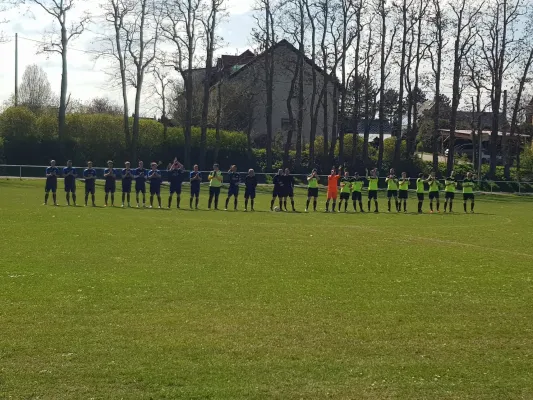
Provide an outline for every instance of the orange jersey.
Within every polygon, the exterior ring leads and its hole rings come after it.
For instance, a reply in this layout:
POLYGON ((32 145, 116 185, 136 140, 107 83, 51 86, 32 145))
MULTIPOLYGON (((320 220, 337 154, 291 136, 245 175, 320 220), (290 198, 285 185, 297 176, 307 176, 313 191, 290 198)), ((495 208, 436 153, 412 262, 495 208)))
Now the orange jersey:
POLYGON ((338 183, 341 177, 340 175, 331 175, 329 176, 328 177, 328 192, 331 193, 336 193, 338 190, 338 183))

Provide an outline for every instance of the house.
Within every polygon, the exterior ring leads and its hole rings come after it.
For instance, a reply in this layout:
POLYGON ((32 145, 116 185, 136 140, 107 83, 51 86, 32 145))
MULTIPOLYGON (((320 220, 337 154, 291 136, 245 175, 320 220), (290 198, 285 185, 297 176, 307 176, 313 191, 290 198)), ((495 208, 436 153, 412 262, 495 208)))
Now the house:
MULTIPOLYGON (((274 61, 273 88, 272 131, 273 135, 279 134, 286 135, 290 127, 290 122, 287 103, 291 85, 299 57, 299 51, 286 40, 282 40, 261 54, 255 55, 249 50, 237 56, 223 56, 218 59, 217 66, 217 74, 212 89, 210 112, 215 114, 217 107, 217 91, 220 87, 224 105, 221 109, 223 116, 236 116, 237 120, 243 121, 243 125, 237 128, 250 131, 252 139, 259 141, 267 135, 266 113, 267 95, 265 73, 265 62, 272 56, 274 61)), ((313 71, 315 72, 316 84, 315 110, 324 86, 324 75, 322 69, 305 56, 303 66, 304 96, 302 130, 302 142, 308 144, 311 130, 311 102, 313 90, 313 71)), ((342 89, 339 83, 328 75, 326 79, 326 88, 324 92, 328 102, 326 122, 322 105, 318 108, 316 124, 316 136, 321 135, 325 124, 331 133, 333 121, 334 103, 334 95, 340 93, 342 89)), ((294 118, 298 118, 298 89, 296 86, 291 101, 294 118)), ((293 141, 296 142, 296 133, 293 133, 293 141)))
POLYGON ((531 124, 533 125, 533 97, 531 100, 525 108, 526 122, 526 123, 531 124))

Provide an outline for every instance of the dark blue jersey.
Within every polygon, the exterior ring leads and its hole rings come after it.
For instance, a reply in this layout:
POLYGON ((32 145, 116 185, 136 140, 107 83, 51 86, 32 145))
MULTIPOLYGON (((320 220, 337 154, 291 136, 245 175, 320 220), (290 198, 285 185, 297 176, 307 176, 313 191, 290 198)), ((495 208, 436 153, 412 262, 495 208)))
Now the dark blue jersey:
POLYGON ((200 188, 201 180, 201 174, 198 170, 198 172, 193 171, 191 172, 190 173, 190 179, 191 189, 198 189, 200 188))
POLYGON ((282 175, 276 175, 273 180, 274 187, 280 189, 284 187, 284 176, 282 175))
POLYGON ((130 183, 132 182, 133 178, 134 171, 133 170, 124 168, 121 172, 122 180, 123 182, 130 183))
POLYGON ((65 167, 64 169, 63 167, 63 172, 64 180, 66 184, 70 184, 74 183, 77 176, 77 172, 75 168, 73 167, 65 167))
POLYGON ((161 175, 161 171, 159 170, 150 170, 148 174, 148 177, 151 187, 160 186, 162 181, 161 175))
POLYGON ((257 180, 256 176, 251 176, 247 175, 245 179, 245 185, 248 190, 252 189, 253 191, 257 186, 257 180))
POLYGON ((184 177, 184 171, 181 169, 171 169, 167 171, 168 173, 168 181, 170 182, 171 186, 179 186, 182 184, 184 177))
POLYGON ((96 170, 93 168, 88 168, 83 171, 83 177, 86 178, 86 183, 90 184, 94 184, 95 180, 91 178, 96 178, 96 170))
POLYGON ((288 189, 294 188, 295 182, 294 177, 291 175, 284 175, 282 179, 285 188, 288 189))
POLYGON ((235 187, 239 185, 241 180, 240 175, 238 172, 230 172, 229 175, 229 179, 230 187, 235 187))
POLYGON ((146 169, 142 168, 137 168, 134 173, 135 179, 137 184, 141 184, 141 185, 145 183, 147 177, 147 173, 146 169))
POLYGON ((47 167, 46 170, 46 176, 48 181, 56 181, 59 174, 59 169, 56 167, 47 167))
POLYGON ((110 184, 115 183, 116 180, 117 170, 113 168, 107 168, 106 170, 105 168, 104 175, 105 175, 111 172, 112 172, 112 175, 109 175, 105 177, 105 180, 106 184, 110 184))

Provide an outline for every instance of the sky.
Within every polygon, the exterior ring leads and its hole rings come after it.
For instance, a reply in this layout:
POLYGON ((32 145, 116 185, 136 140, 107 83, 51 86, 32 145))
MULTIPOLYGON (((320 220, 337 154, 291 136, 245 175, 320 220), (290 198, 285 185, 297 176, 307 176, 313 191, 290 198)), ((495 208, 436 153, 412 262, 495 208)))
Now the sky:
MULTIPOLYGON (((7 43, 0 44, 0 106, 14 93, 15 79, 15 33, 19 34, 19 85, 24 70, 28 65, 36 64, 43 68, 47 75, 54 93, 60 94, 61 60, 59 54, 38 54, 38 44, 34 41, 41 41, 45 30, 53 25, 53 18, 35 6, 8 11, 2 15, 10 22, 0 25, 0 30, 11 40, 7 43)), ((87 101, 96 97, 107 97, 116 103, 121 105, 121 96, 119 90, 111 87, 108 76, 105 72, 109 62, 104 60, 94 60, 94 54, 88 54, 78 50, 94 50, 95 33, 103 28, 94 22, 85 33, 70 44, 68 63, 69 92, 72 98, 87 101)), ((220 26, 218 33, 223 39, 216 54, 239 54, 251 46, 251 32, 254 22, 252 15, 253 0, 226 0, 227 16, 220 26)), ((78 1, 79 6, 72 11, 71 18, 81 15, 85 10, 97 14, 100 0, 78 1)), ((144 116, 152 116, 158 113, 155 107, 155 99, 146 95, 141 109, 144 116)), ((130 110, 133 106, 134 93, 131 89, 129 93, 130 110)))

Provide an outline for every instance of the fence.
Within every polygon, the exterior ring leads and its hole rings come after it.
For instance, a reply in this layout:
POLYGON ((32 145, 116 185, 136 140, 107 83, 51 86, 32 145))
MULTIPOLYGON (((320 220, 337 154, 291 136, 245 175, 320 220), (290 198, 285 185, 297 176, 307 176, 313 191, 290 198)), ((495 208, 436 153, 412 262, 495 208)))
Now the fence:
MULTIPOLYGON (((476 190, 489 193, 528 194, 533 194, 533 182, 523 181, 502 181, 480 180, 477 184, 476 190)), ((44 178, 46 166, 24 165, 8 165, 0 164, 0 177, 9 178, 27 179, 36 178, 44 178)), ((275 173, 270 174, 262 173, 255 173, 259 184, 271 184, 275 173)), ((303 175, 295 174, 294 176, 297 186, 302 187, 307 187, 307 175, 303 175)), ((324 187, 327 186, 327 175, 319 175, 319 184, 324 187)), ((94 168, 97 172, 97 179, 103 179, 104 172, 105 168, 94 168)), ((203 184, 206 184, 210 171, 201 171, 203 184)), ((385 177, 380 177, 379 184, 379 189, 386 189, 385 177)), ((410 178, 410 190, 415 189, 416 185, 416 178, 410 178)), ((82 172, 86 167, 75 167, 78 172, 78 177, 82 179, 82 172)), ((162 168, 163 181, 167 181, 167 171, 162 168)), ((241 172, 243 179, 247 172, 241 172)), ((57 166, 61 171, 64 166, 57 166)), ((122 168, 115 168, 120 172, 122 168)), ((189 183, 186 178, 184 184, 189 183)), ((227 175, 224 171, 222 175, 227 175)), ((439 180, 443 183, 445 180, 439 180)))

